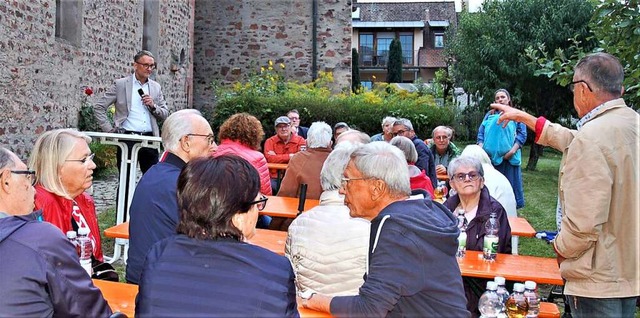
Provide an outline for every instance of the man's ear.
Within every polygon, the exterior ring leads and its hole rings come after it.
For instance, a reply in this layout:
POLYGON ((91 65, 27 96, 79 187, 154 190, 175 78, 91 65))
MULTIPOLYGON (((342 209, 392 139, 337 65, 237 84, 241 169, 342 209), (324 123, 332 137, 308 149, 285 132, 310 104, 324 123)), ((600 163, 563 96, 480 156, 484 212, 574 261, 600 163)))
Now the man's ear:
POLYGON ((375 179, 370 181, 370 185, 371 201, 375 201, 384 195, 387 191, 387 185, 383 180, 375 179))
POLYGON ((188 139, 190 137, 186 136, 184 136, 180 138, 179 143, 180 141, 180 146, 184 152, 188 153, 190 151, 190 147, 188 139))
POLYGON ((9 189, 10 184, 11 180, 11 172, 8 170, 4 170, 0 175, 0 188, 5 192, 10 192, 9 189))

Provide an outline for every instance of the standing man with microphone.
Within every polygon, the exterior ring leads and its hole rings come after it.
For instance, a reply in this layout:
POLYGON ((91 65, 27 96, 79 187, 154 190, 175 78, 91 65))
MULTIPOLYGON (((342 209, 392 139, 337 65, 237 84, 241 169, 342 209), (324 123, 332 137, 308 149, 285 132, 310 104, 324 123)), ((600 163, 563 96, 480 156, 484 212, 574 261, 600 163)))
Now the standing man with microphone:
MULTIPOLYGON (((131 75, 118 79, 94 105, 95 117, 102 130, 106 132, 160 137, 158 121, 163 120, 168 116, 169 112, 159 83, 149 78, 156 67, 155 59, 152 53, 142 49, 134 57, 133 67, 134 71, 131 75), (107 116, 108 107, 115 104, 114 124, 112 125, 107 116)), ((152 166, 158 162, 158 150, 151 148, 141 148, 138 157, 138 163, 143 174, 152 166)), ((117 166, 120 170, 121 158, 121 149, 117 147, 117 166)), ((132 147, 136 143, 124 141, 128 146, 130 159, 132 147)), ((135 169, 135 165, 130 169, 135 169)))

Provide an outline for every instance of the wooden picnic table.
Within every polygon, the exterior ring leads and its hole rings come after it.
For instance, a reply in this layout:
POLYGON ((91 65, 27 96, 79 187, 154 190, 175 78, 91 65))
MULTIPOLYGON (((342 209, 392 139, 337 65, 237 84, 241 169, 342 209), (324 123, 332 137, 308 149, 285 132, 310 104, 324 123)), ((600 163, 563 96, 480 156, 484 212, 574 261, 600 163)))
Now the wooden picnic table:
MULTIPOLYGON (((268 196, 268 200, 265 207, 263 211, 260 211, 260 214, 264 215, 268 215, 274 217, 295 218, 298 214, 298 209, 299 199, 297 198, 290 197, 268 196)), ((320 204, 318 199, 306 199, 305 202, 304 211, 306 211, 320 204)))
POLYGON ((506 254, 498 254, 495 262, 487 262, 482 259, 482 252, 467 250, 464 258, 458 259, 458 263, 463 276, 492 279, 496 276, 504 276, 507 280, 518 281, 532 280, 539 284, 546 284, 563 285, 563 282, 556 259, 552 258, 529 256, 506 254))
POLYGON ((269 169, 280 170, 285 170, 288 168, 288 164, 286 163, 268 163, 267 165, 269 169))
POLYGON ((511 228, 511 232, 512 236, 530 237, 534 237, 536 233, 535 229, 533 228, 525 218, 521 217, 508 217, 509 224, 511 228))
MULTIPOLYGON (((94 279, 93 282, 96 287, 100 289, 105 299, 108 303, 113 312, 119 311, 126 315, 130 318, 133 318, 135 313, 135 299, 138 292, 138 285, 124 283, 107 281, 94 279)), ((322 317, 333 317, 329 314, 309 309, 303 308, 301 304, 298 304, 298 310, 301 318, 322 317)))

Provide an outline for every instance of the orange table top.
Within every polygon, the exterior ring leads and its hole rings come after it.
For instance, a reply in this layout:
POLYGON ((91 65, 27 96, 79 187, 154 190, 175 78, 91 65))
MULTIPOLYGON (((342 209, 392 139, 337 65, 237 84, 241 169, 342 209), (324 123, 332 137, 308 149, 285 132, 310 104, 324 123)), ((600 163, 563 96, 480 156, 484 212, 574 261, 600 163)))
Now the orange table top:
POLYGON ((556 259, 550 258, 518 255, 504 254, 498 254, 497 259, 493 262, 485 262, 481 257, 483 252, 467 250, 465 257, 457 260, 463 276, 492 279, 496 276, 504 276, 507 280, 520 281, 532 280, 539 284, 543 283, 546 284, 563 285, 563 282, 556 259))
POLYGON ((135 298, 138 292, 138 286, 133 284, 120 283, 94 279, 93 281, 94 285, 100 289, 105 299, 114 313, 118 311, 125 314, 129 317, 134 317, 135 309, 135 298))
MULTIPOLYGON (((106 301, 107 301, 113 312, 119 311, 127 315, 128 317, 133 318, 135 313, 135 299, 138 292, 138 286, 133 284, 106 281, 93 279, 94 285, 100 289, 106 301)), ((303 308, 300 304, 298 310, 302 318, 320 317, 331 317, 330 314, 303 308)))
POLYGON ((508 217, 509 223, 511 230, 512 235, 516 236, 529 237, 534 237, 536 233, 535 229, 533 228, 525 218, 519 217, 508 217))
POLYGON ((129 222, 124 222, 122 223, 117 225, 106 229, 104 231, 105 236, 113 238, 129 239, 129 222))
MULTIPOLYGON (((259 213, 263 215, 267 215, 275 217, 294 218, 298 215, 298 206, 299 200, 298 198, 288 197, 268 196, 268 200, 264 210, 259 213)), ((318 199, 305 199, 305 206, 304 210, 306 211, 320 204, 318 199)))
POLYGON ((285 245, 287 236, 287 232, 281 231, 262 229, 256 229, 256 233, 254 237, 247 241, 249 243, 262 247, 280 255, 285 255, 285 245))
POLYGON ((441 181, 447 181, 449 178, 447 174, 446 173, 444 174, 437 174, 437 179, 441 181))
POLYGON ((285 170, 288 168, 288 164, 286 163, 268 163, 267 165, 269 169, 281 170, 285 170))

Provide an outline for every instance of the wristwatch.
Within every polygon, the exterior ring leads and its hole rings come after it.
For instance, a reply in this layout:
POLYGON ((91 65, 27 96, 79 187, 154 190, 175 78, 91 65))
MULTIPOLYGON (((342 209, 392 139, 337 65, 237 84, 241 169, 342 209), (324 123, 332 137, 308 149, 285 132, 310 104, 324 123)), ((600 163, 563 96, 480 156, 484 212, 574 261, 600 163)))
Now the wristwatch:
POLYGON ((299 296, 302 300, 302 305, 304 308, 308 308, 308 301, 316 294, 310 290, 305 290, 307 291, 301 292, 298 294, 299 296))

